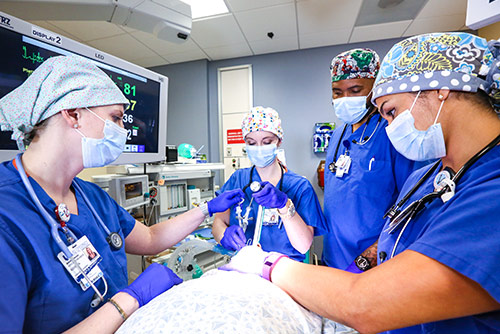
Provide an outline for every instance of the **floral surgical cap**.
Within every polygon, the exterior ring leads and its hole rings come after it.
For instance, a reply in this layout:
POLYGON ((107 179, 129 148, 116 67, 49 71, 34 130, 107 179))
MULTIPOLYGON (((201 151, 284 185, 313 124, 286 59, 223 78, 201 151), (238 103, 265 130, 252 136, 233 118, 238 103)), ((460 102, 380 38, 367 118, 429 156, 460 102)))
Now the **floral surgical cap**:
POLYGON ((11 139, 16 140, 19 150, 24 150, 24 140, 25 134, 29 133, 35 125, 65 109, 69 109, 100 106, 116 104, 123 104, 128 106, 129 102, 110 78, 106 74, 90 61, 80 56, 57 56, 49 59, 43 63, 18 87, 0 100, 0 127, 2 131, 13 131, 11 139))
POLYGON ((379 55, 375 51, 365 48, 363 49, 353 49, 342 53, 333 58, 331 62, 330 70, 332 82, 349 79, 365 78, 374 79, 377 75, 380 65, 379 55))
POLYGON ((394 45, 385 57, 382 63, 381 68, 374 84, 372 101, 381 96, 392 94, 425 90, 447 89, 456 91, 471 92, 477 92, 479 88, 489 95, 496 107, 500 106, 500 41, 494 41, 488 42, 484 39, 468 33, 458 32, 454 33, 436 33, 420 35, 406 39, 394 45))
POLYGON ((281 140, 283 139, 283 130, 281 126, 281 121, 279 115, 277 111, 271 108, 266 108, 259 106, 251 109, 249 113, 245 116, 242 122, 242 134, 244 139, 249 133, 259 131, 266 131, 270 132, 274 134, 281 140))

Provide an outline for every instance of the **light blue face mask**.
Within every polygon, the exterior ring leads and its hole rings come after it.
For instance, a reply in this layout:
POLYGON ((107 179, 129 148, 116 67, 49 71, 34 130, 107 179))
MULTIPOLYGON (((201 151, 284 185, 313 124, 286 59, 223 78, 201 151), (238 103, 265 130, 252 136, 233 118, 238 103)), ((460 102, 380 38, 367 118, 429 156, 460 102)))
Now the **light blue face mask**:
POLYGON ((366 114, 368 110, 366 107, 366 96, 348 96, 340 98, 333 99, 334 110, 336 115, 339 119, 345 123, 350 124, 355 124, 359 122, 366 114))
POLYGON ((409 160, 418 161, 423 161, 441 158, 446 155, 446 148, 443 134, 441 124, 437 123, 444 101, 442 101, 434 123, 427 130, 423 131, 417 130, 414 125, 415 121, 411 113, 420 93, 416 97, 410 109, 406 110, 395 118, 386 128, 386 132, 388 137, 395 149, 409 160))
POLYGON ((246 145, 246 151, 251 162, 257 167, 261 167, 261 168, 269 166, 275 159, 277 155, 277 145, 273 143, 271 144, 259 146, 257 145, 246 145))
POLYGON ((86 107, 87 110, 105 123, 103 131, 104 137, 99 139, 86 137, 82 132, 76 129, 82 137, 82 151, 83 165, 85 168, 100 167, 106 166, 116 160, 124 150, 127 137, 127 130, 108 120, 105 120, 86 107))

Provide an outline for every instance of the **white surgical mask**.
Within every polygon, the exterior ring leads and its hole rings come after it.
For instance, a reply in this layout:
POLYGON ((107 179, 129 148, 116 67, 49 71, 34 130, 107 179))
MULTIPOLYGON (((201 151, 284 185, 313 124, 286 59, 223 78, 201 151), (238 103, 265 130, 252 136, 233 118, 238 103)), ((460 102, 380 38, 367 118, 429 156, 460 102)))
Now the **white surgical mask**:
POLYGON ((108 120, 105 120, 91 110, 87 108, 86 109, 91 113, 105 123, 103 131, 104 137, 99 139, 86 137, 82 132, 77 129, 75 129, 82 137, 82 153, 83 165, 85 168, 100 167, 108 165, 117 159, 124 150, 127 137, 127 130, 108 120))
POLYGON ((350 124, 355 124, 359 122, 366 114, 368 110, 366 107, 366 96, 347 96, 341 98, 333 99, 334 110, 336 115, 339 119, 345 123, 350 124))
POLYGON ((275 160, 277 153, 277 145, 273 143, 272 144, 257 146, 259 145, 246 145, 246 151, 248 156, 250 160, 255 166, 263 168, 268 166, 275 160))
POLYGON ((411 113, 420 93, 419 91, 410 109, 406 110, 396 117, 386 128, 387 135, 395 149, 401 154, 407 158, 414 161, 423 161, 441 158, 446 155, 446 149, 441 124, 437 123, 444 101, 442 101, 434 123, 427 130, 421 131, 416 129, 414 123, 415 121, 411 113))

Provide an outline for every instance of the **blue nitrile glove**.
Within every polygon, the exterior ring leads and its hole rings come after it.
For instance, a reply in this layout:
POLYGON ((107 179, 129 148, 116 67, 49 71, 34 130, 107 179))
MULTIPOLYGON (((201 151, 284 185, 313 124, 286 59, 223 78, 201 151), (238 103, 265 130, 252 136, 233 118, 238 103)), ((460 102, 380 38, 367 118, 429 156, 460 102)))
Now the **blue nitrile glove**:
POLYGON ((207 203, 207 207, 210 215, 211 216, 215 213, 221 212, 225 211, 235 204, 239 203, 244 196, 245 196, 241 189, 236 189, 234 190, 226 191, 222 193, 218 196, 214 198, 207 203))
POLYGON ((262 277, 262 273, 265 259, 270 253, 263 251, 260 247, 251 245, 253 246, 245 246, 233 257, 229 263, 223 266, 219 267, 220 270, 231 271, 236 271, 241 273, 250 274, 254 274, 262 277))
POLYGON ((288 196, 283 192, 278 189, 270 183, 266 181, 261 184, 261 190, 257 192, 252 195, 255 200, 258 204, 263 206, 267 208, 276 208, 280 209, 284 207, 288 200, 288 196))
POLYGON ((357 274, 363 273, 363 271, 359 269, 354 260, 345 270, 345 271, 357 274))
POLYGON ((223 247, 229 250, 238 250, 245 246, 247 240, 245 234, 240 226, 236 225, 232 225, 227 227, 220 242, 223 247))
POLYGON ((160 294, 168 290, 175 285, 182 283, 182 279, 177 276, 172 270, 165 266, 157 263, 153 263, 140 275, 138 276, 136 280, 127 287, 119 291, 127 293, 136 299, 141 307, 160 294))

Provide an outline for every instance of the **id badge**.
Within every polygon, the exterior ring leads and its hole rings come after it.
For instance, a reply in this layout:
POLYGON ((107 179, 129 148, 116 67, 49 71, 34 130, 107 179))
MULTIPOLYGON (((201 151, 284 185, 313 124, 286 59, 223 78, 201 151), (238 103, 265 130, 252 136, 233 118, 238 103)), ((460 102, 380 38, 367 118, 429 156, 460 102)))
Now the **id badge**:
POLYGON ((94 284, 103 274, 98 265, 102 258, 86 236, 84 236, 68 247, 73 256, 72 257, 73 261, 71 261, 65 256, 63 252, 60 252, 57 256, 59 260, 77 283, 79 283, 84 292, 90 286, 89 282, 85 279, 83 274, 73 262, 74 260, 81 269, 89 278, 94 284))
POLYGON ((336 177, 341 178, 344 174, 348 174, 350 168, 351 162, 352 161, 349 155, 340 155, 338 159, 335 164, 336 166, 336 177))
POLYGON ((267 226, 280 224, 279 223, 279 219, 280 221, 279 215, 277 209, 264 209, 263 226, 267 226))

